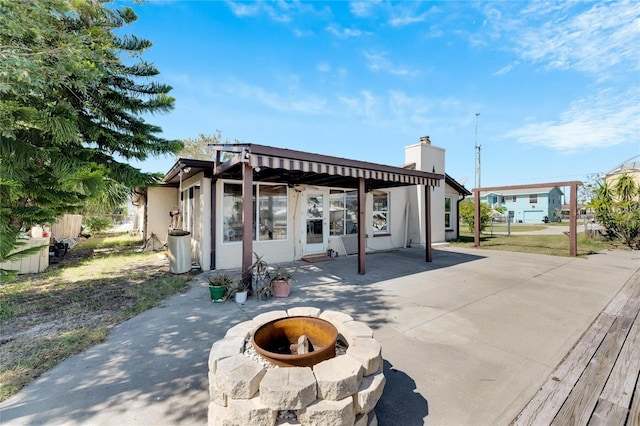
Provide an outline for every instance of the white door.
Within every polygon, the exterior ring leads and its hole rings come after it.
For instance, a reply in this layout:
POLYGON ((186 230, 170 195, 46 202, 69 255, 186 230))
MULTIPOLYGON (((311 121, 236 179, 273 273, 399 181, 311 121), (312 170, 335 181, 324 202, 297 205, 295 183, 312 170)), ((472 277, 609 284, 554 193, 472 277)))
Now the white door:
POLYGON ((329 191, 314 190, 305 192, 303 208, 303 228, 302 232, 305 255, 311 254, 326 253, 326 249, 328 242, 328 215, 329 191))

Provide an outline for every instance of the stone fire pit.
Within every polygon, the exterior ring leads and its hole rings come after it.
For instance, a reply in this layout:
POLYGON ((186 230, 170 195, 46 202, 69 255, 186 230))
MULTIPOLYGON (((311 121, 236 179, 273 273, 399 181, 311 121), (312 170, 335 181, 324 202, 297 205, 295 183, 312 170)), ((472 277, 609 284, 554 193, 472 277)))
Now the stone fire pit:
POLYGON ((241 323, 229 329, 225 337, 212 345, 209 358, 209 383, 210 399, 208 419, 209 426, 254 425, 307 425, 311 426, 337 425, 376 426, 377 420, 374 409, 383 391, 385 380, 382 367, 381 344, 374 339, 372 330, 365 324, 354 320, 351 316, 335 311, 323 311, 310 307, 300 307, 287 310, 269 312, 258 315, 252 320, 241 323), (318 342, 313 327, 335 328, 339 341, 347 346, 346 353, 339 353, 334 357, 328 359, 324 356, 310 366, 278 367, 265 360, 252 348, 252 341, 255 333, 260 346, 268 346, 256 331, 275 323, 277 330, 289 322, 281 319, 303 319, 310 318, 308 324, 292 326, 305 330, 301 332, 286 331, 294 353, 297 349, 298 334, 302 334, 319 347, 327 346, 318 342))

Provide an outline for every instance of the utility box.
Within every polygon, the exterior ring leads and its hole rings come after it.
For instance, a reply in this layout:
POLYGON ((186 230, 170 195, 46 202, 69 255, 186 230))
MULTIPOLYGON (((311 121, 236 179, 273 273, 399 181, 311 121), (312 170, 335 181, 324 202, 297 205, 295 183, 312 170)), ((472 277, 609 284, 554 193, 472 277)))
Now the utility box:
POLYGON ((176 231, 178 230, 169 232, 168 240, 169 272, 176 274, 181 274, 189 272, 191 269, 191 240, 190 233, 185 231, 176 231))

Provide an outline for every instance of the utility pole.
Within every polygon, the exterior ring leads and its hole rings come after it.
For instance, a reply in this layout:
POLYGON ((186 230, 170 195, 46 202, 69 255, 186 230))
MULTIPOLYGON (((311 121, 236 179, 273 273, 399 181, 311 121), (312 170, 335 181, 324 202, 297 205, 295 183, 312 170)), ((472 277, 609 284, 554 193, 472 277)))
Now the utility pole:
POLYGON ((477 140, 478 132, 478 122, 480 113, 476 113, 475 141, 475 187, 477 188, 481 187, 481 146, 478 145, 478 138, 477 140))

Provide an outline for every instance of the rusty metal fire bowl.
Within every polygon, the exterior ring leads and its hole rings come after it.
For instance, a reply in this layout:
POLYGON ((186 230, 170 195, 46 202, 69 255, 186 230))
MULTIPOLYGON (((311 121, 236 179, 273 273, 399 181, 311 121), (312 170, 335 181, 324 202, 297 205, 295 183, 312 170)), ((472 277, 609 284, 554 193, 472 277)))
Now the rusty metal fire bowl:
POLYGON ((338 335, 336 327, 329 322, 319 318, 302 316, 296 316, 278 319, 266 323, 257 329, 253 335, 251 341, 256 351, 275 365, 283 367, 311 367, 318 363, 335 357, 335 346, 338 335), (291 348, 299 344, 299 338, 304 335, 308 338, 309 346, 309 352, 304 354, 296 354, 291 352, 291 348))

